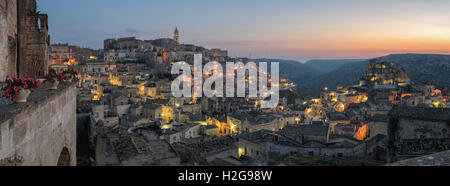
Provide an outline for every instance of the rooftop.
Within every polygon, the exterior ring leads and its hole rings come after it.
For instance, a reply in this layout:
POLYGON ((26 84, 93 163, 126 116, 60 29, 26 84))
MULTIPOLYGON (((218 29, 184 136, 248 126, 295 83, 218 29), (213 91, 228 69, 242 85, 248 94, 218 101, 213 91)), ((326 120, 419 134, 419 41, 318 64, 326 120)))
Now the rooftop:
POLYGON ((371 119, 370 117, 370 121, 381 122, 388 122, 390 117, 387 115, 383 115, 378 114, 374 115, 371 119))
POLYGON ((326 126, 320 125, 288 125, 280 131, 280 133, 286 136, 326 136, 328 135, 329 127, 327 124, 326 126))
POLYGON ((417 107, 395 106, 389 115, 391 116, 398 117, 411 118, 421 120, 443 121, 449 121, 450 119, 450 109, 448 108, 437 108, 417 107))
POLYGON ((327 118, 328 116, 329 120, 334 121, 341 121, 348 120, 348 118, 344 113, 336 112, 329 112, 331 113, 327 113, 327 118))
POLYGON ((446 152, 442 152, 430 155, 412 159, 410 159, 402 161, 387 165, 388 166, 450 166, 450 151, 444 151, 446 152))
POLYGON ((286 146, 292 146, 296 147, 300 146, 300 144, 294 140, 291 139, 287 137, 271 131, 267 130, 260 130, 252 133, 248 133, 240 135, 239 134, 239 138, 258 144, 265 143, 263 142, 268 142, 279 145, 286 146))

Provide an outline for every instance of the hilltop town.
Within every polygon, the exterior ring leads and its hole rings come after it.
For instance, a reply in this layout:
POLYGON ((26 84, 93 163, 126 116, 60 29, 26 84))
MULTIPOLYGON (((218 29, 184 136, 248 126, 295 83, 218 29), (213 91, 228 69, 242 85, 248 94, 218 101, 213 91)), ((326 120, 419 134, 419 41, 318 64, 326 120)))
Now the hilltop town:
MULTIPOLYGON (((216 97, 193 97, 177 98, 172 95, 171 84, 176 77, 170 73, 175 62, 183 61, 193 65, 195 54, 202 54, 202 64, 211 62, 225 66, 226 62, 253 62, 248 58, 231 58, 225 49, 209 49, 191 44, 184 44, 181 31, 176 27, 172 38, 158 38, 150 40, 143 40, 133 37, 104 39, 104 48, 98 50, 63 44, 50 44, 46 14, 29 15, 23 12, 36 9, 36 1, 27 1, 26 6, 19 6, 18 19, 29 23, 9 26, 7 32, 0 31, 1 36, 11 36, 10 42, 2 42, 0 46, 0 78, 7 75, 26 75, 43 76, 51 69, 60 72, 72 70, 77 72, 75 78, 51 91, 43 88, 33 92, 28 103, 20 105, 3 98, 0 101, 0 165, 37 165, 126 166, 279 166, 326 165, 383 165, 446 151, 450 149, 450 124, 449 93, 439 89, 432 84, 412 81, 407 71, 394 61, 371 60, 357 86, 323 87, 320 97, 306 96, 292 80, 282 77, 278 86, 280 90, 280 100, 277 107, 270 109, 260 108, 261 97, 228 98, 216 97), (35 42, 18 43, 17 57, 2 55, 17 50, 11 45, 19 40, 10 33, 25 33, 19 35, 35 42), (47 158, 37 156, 45 151, 53 153, 47 158), (32 67, 27 61, 31 59, 35 62, 32 67), (36 122, 36 126, 30 123, 31 117, 36 122), (48 144, 49 148, 37 148, 48 144)), ((215 70, 203 74, 208 77, 215 74, 215 70)), ((1 21, 1 25, 11 25, 1 21)), ((11 11, 18 8, 10 6, 11 11)))
MULTIPOLYGON (((261 109, 258 104, 259 98, 250 97, 242 98, 176 98, 171 95, 171 82, 176 77, 170 74, 171 67, 175 62, 182 61, 193 64, 193 54, 203 54, 203 63, 212 62, 220 64, 227 62, 251 62, 249 58, 232 58, 227 55, 227 51, 219 49, 208 49, 194 45, 180 44, 180 33, 176 28, 173 38, 166 38, 151 40, 140 40, 133 37, 104 40, 104 50, 95 51, 97 55, 91 53, 81 58, 88 60, 78 61, 75 56, 83 53, 76 52, 62 59, 54 57, 54 68, 75 68, 79 73, 78 81, 77 112, 79 117, 84 117, 85 124, 88 129, 89 146, 84 157, 78 160, 90 165, 231 165, 235 166, 252 165, 379 165, 447 150, 449 146, 448 129, 449 114, 446 101, 448 97, 433 85, 412 82, 407 72, 394 62, 372 60, 358 85, 343 87, 337 87, 335 92, 325 86, 320 97, 314 98, 302 95, 295 84, 289 80, 282 78, 280 84, 280 104, 274 109, 261 109), (71 65, 73 60, 77 61, 77 65, 71 65)), ((49 52, 51 56, 63 56, 71 51, 71 46, 51 45, 59 50, 49 52)))

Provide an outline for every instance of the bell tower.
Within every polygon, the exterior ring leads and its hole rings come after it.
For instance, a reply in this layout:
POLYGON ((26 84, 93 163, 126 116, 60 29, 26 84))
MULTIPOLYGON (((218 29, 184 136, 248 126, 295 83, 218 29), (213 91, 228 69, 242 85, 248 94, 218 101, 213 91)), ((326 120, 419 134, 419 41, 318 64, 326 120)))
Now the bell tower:
POLYGON ((176 43, 179 44, 179 41, 180 37, 179 32, 177 28, 175 28, 174 35, 173 37, 176 43))

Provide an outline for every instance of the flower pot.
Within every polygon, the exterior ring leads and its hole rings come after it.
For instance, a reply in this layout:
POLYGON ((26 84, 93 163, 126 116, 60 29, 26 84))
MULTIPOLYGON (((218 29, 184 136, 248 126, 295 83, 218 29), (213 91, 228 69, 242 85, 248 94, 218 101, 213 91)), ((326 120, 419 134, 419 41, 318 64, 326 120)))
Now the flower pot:
POLYGON ((68 78, 64 81, 67 82, 72 82, 73 80, 73 76, 71 76, 67 77, 68 78))
POLYGON ((21 88, 19 93, 16 97, 16 101, 14 102, 19 103, 25 103, 27 102, 27 98, 28 98, 31 92, 29 89, 25 89, 21 88))
POLYGON ((58 89, 59 81, 55 80, 55 82, 53 83, 50 82, 50 86, 49 90, 57 90, 58 89))

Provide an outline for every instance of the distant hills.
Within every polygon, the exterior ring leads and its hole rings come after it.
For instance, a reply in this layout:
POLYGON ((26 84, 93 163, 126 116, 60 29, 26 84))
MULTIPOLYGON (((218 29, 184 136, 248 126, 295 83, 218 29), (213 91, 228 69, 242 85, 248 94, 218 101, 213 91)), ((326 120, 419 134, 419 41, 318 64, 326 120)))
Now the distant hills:
POLYGON ((333 71, 337 69, 343 65, 351 63, 362 62, 366 60, 360 59, 343 59, 341 60, 311 60, 306 62, 305 64, 309 67, 315 70, 316 70, 317 73, 322 74, 328 73, 333 71))
MULTIPOLYGON (((359 84, 360 79, 367 66, 370 59, 329 60, 311 60, 303 64, 297 61, 293 60, 267 59, 255 59, 254 62, 280 62, 280 75, 293 81, 299 85, 302 93, 312 96, 318 96, 324 87, 328 87, 333 90, 339 85, 346 86, 359 84)), ((393 61, 405 68, 413 81, 422 83, 431 82, 441 88, 450 88, 450 55, 426 54, 395 54, 386 56, 378 57, 382 61, 393 61)))

